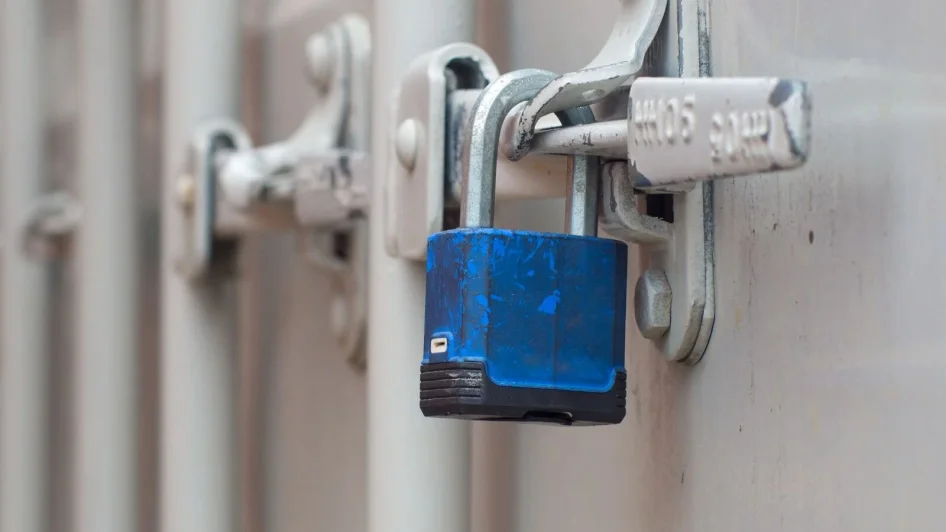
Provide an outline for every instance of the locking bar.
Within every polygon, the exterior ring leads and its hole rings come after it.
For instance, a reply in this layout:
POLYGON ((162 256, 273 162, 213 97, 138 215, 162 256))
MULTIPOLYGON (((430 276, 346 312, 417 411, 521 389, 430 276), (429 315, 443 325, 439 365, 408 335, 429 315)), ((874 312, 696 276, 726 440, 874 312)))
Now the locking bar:
POLYGON ((222 235, 236 235, 259 231, 304 229, 311 230, 330 230, 344 226, 352 219, 366 216, 369 207, 368 188, 370 184, 370 157, 361 150, 337 149, 307 152, 300 150, 291 150, 280 144, 261 148, 229 152, 225 150, 217 154, 218 182, 224 199, 219 202, 214 231, 222 235))
MULTIPOLYGON (((628 134, 628 124, 626 120, 614 120, 571 126, 536 130, 528 155, 550 154, 557 155, 591 155, 610 158, 625 159, 628 154, 627 142, 628 134)), ((518 121, 516 116, 510 115, 504 127, 504 136, 511 134, 506 132, 507 128, 515 128, 518 121)), ((513 144, 507 143, 504 147, 505 153, 509 153, 513 144)))
MULTIPOLYGON (((621 159, 630 159, 636 171, 634 187, 649 192, 661 192, 690 189, 698 181, 797 168, 807 160, 810 141, 811 104, 806 82, 798 80, 771 78, 663 78, 643 77, 635 80, 631 85, 627 119, 600 122, 559 128, 552 114, 540 119, 528 154, 584 154, 621 159)), ((504 126, 504 152, 512 161, 516 154, 514 129, 521 119, 514 113, 509 115, 504 126)))

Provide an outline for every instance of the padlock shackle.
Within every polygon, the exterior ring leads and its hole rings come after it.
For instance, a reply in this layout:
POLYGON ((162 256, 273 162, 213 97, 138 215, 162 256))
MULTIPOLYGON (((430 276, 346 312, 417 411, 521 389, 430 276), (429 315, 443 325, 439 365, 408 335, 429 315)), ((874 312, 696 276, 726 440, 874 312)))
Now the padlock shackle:
MULTIPOLYGON (((467 134, 468 144, 463 156, 464 176, 461 191, 461 227, 493 227, 497 163, 501 129, 506 115, 518 104, 531 99, 545 86, 557 77, 554 73, 537 69, 521 69, 501 76, 483 90, 471 109, 467 134)), ((593 236, 597 233, 597 196, 598 158, 585 156, 569 156, 566 233, 593 236)), ((585 106, 555 113, 564 126, 595 122, 593 112, 585 106)))
MULTIPOLYGON (((568 234, 591 236, 597 236, 598 193, 600 177, 600 166, 598 157, 590 156, 570 155, 568 158, 565 230, 568 234)), ((555 113, 564 127, 593 123, 594 115, 589 106, 584 106, 555 113)))

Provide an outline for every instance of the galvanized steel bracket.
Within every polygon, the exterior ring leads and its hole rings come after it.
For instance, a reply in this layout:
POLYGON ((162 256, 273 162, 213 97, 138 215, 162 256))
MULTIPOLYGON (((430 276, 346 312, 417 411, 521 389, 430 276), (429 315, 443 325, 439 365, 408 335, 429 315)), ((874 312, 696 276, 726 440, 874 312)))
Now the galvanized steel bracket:
POLYGON ((700 186, 688 193, 680 193, 672 195, 673 223, 642 213, 644 201, 633 186, 633 176, 626 162, 609 162, 603 166, 599 209, 601 229, 615 238, 642 245, 640 270, 642 274, 635 290, 635 311, 640 330, 657 346, 667 359, 692 364, 698 362, 706 347, 714 318, 714 288, 712 246, 712 199, 700 186), (664 276, 670 287, 670 304, 658 309, 652 305, 660 300, 651 296, 660 287, 652 282, 656 273, 664 276), (651 336, 655 321, 669 322, 669 327, 661 327, 661 335, 651 336))
POLYGON ((447 152, 465 122, 451 118, 449 102, 452 93, 483 88, 499 76, 498 70, 486 52, 471 43, 453 43, 421 56, 413 61, 395 96, 395 115, 391 133, 396 159, 389 167, 385 188, 385 242, 389 255, 421 261, 426 257, 427 238, 432 234, 443 230, 448 166, 460 166, 447 152))

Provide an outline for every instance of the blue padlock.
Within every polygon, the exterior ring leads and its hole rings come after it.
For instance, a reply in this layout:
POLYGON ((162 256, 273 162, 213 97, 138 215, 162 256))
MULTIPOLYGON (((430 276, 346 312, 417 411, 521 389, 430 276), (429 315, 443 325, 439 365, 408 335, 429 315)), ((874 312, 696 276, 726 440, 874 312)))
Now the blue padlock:
MULTIPOLYGON (((496 164, 502 120, 514 105, 531 98, 555 76, 542 70, 522 70, 503 75, 485 89, 471 110, 461 209, 462 228, 436 233, 428 239, 424 355, 421 367, 420 406, 426 416, 489 420, 548 422, 566 424, 617 424, 625 417, 626 377, 624 362, 627 274, 627 246, 622 242, 596 237, 598 164, 597 157, 570 156, 566 234, 519 231, 492 228, 496 164)), ((557 113, 563 125, 592 122, 594 116, 586 106, 557 113)))

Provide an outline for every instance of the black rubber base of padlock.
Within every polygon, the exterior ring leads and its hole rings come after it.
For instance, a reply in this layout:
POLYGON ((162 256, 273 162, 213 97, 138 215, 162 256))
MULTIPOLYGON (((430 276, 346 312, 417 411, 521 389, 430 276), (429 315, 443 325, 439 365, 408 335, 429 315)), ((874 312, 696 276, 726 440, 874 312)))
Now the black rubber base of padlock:
POLYGON ((532 388, 498 386, 484 372, 484 365, 480 362, 430 363, 421 366, 420 400, 421 410, 425 416, 475 420, 547 423, 565 425, 599 425, 620 423, 626 415, 626 371, 619 372, 612 388, 606 392, 600 393, 532 388))

